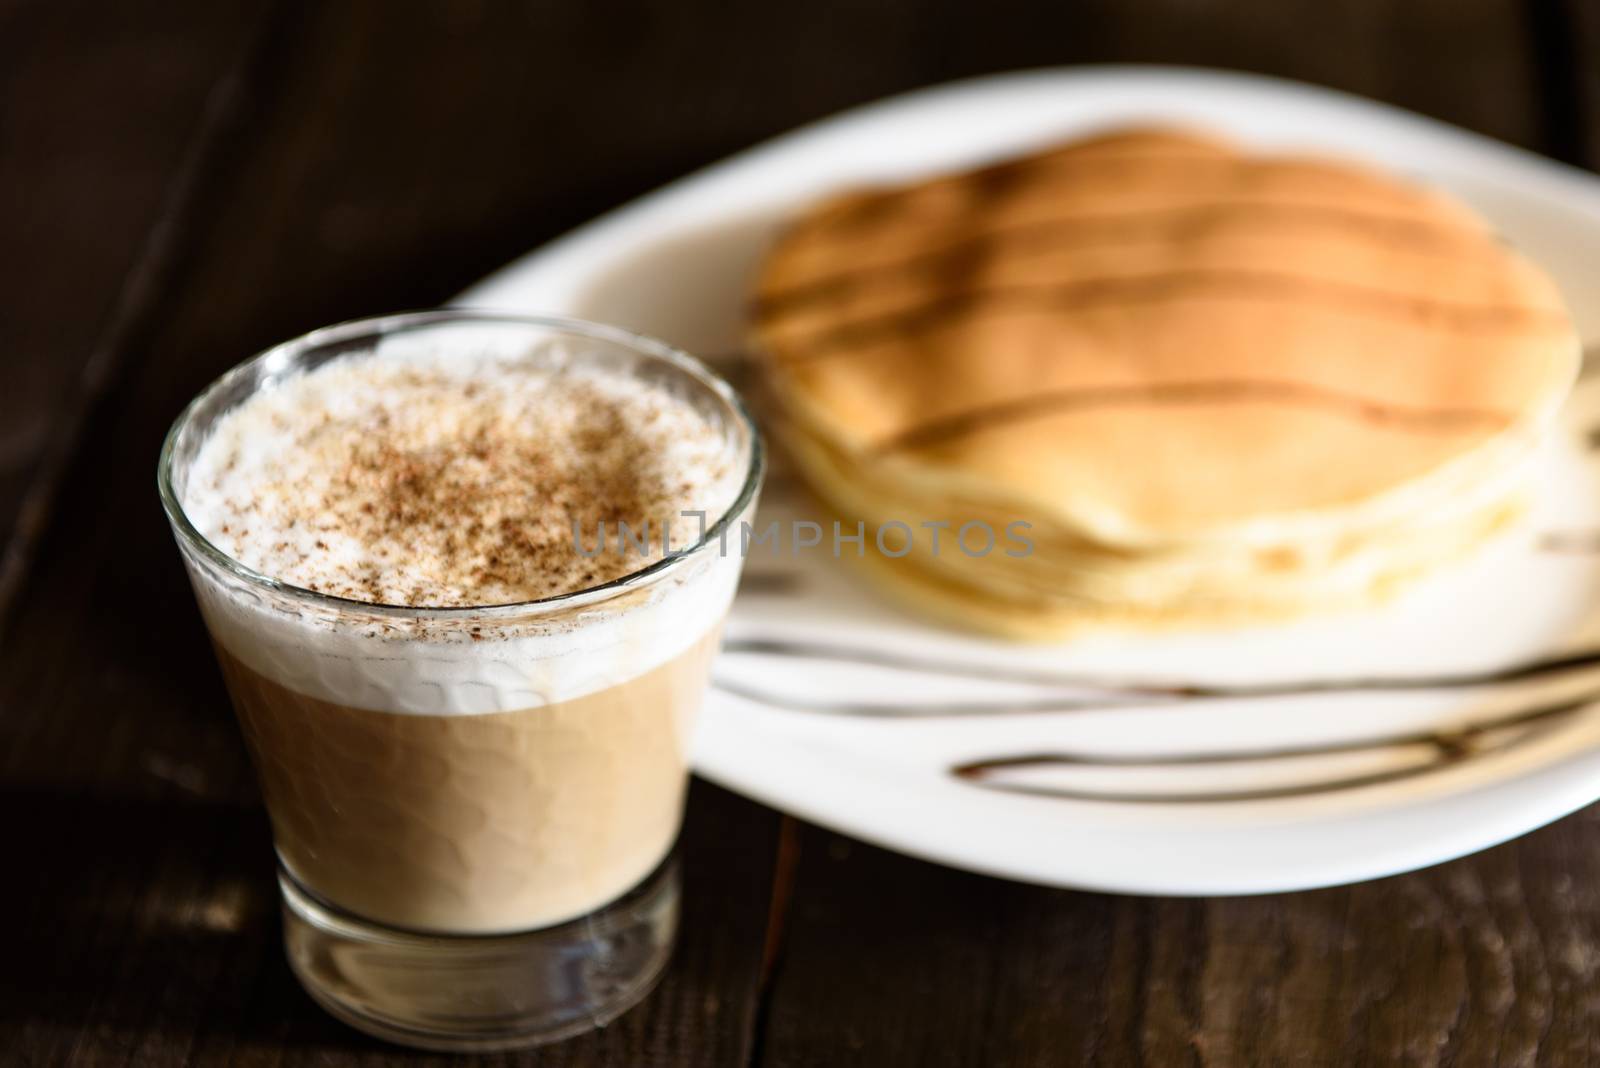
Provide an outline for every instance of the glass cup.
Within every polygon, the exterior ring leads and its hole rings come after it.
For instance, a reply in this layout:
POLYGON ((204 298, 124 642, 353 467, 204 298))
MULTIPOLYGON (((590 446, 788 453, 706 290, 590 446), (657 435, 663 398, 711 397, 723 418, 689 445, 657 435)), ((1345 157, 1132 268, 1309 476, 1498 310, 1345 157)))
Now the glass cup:
POLYGON ((687 779, 686 742, 741 566, 736 529, 754 510, 764 464, 758 434, 733 391, 697 361, 661 343, 591 323, 447 309, 331 326, 275 347, 228 372, 193 401, 172 426, 159 459, 159 490, 257 770, 274 832, 289 962, 308 993, 336 1017, 390 1041, 436 1049, 491 1049, 552 1041, 604 1024, 640 1000, 653 987, 669 956, 678 917, 679 878, 673 856, 687 779), (734 502, 681 554, 641 561, 640 570, 594 588, 522 603, 460 608, 421 608, 363 603, 288 585, 230 558, 198 532, 182 508, 187 480, 198 451, 221 417, 258 392, 338 357, 415 346, 501 350, 525 360, 578 361, 650 381, 702 414, 722 435, 726 459, 745 475, 734 502))

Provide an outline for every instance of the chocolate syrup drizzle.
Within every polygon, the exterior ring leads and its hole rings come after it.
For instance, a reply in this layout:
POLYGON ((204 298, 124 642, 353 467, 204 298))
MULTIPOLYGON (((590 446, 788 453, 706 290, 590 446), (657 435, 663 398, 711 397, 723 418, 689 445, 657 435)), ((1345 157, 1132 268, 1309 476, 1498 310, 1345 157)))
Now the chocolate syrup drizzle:
POLYGON ((723 647, 726 655, 766 655, 864 665, 938 676, 1079 690, 1081 696, 1014 700, 898 703, 808 700, 767 692, 719 678, 717 685, 728 693, 776 707, 799 711, 878 718, 911 719, 1031 713, 1082 712, 1207 700, 1247 700, 1341 693, 1447 691, 1538 680, 1600 666, 1600 649, 1583 650, 1480 671, 1408 676, 1379 676, 1230 684, 1214 684, 1077 675, 916 657, 883 651, 778 639, 729 639, 723 647))
MULTIPOLYGON (((979 788, 1037 796, 1130 803, 1212 803, 1307 796, 1412 778, 1520 745, 1600 702, 1600 686, 1561 700, 1516 709, 1453 728, 1299 746, 1225 752, 1120 757, 1067 752, 1028 753, 973 760, 949 767, 948 774, 979 788), (1408 766, 1258 788, 1153 793, 1086 790, 1007 781, 999 776, 1007 770, 1030 767, 1110 767, 1141 768, 1232 764, 1416 748, 1426 748, 1426 759, 1408 766)), ((1582 650, 1481 671, 1424 675, 1315 679, 1265 683, 1215 684, 1078 675, 924 658, 883 651, 778 639, 734 639, 725 644, 725 654, 791 657, 881 667, 935 676, 1060 687, 1081 692, 1071 697, 988 701, 892 703, 801 699, 718 678, 717 688, 741 698, 793 711, 883 719, 914 719, 1148 708, 1225 699, 1252 700, 1300 695, 1469 689, 1539 680, 1600 667, 1600 649, 1582 650)))
POLYGON ((1482 720, 1455 729, 1381 736, 1355 741, 1243 751, 1122 757, 1062 752, 1037 753, 973 761, 949 768, 951 775, 977 786, 998 791, 1054 798, 1131 803, 1208 803, 1300 797, 1404 780, 1458 765, 1470 759, 1511 750, 1535 738, 1572 716, 1594 705, 1600 690, 1575 698, 1482 720), (1174 792, 1096 791, 991 779, 997 772, 1024 767, 1118 767, 1123 768, 1196 766, 1275 761, 1287 759, 1412 748, 1425 747, 1428 756, 1414 765, 1251 789, 1174 792))
POLYGON ((1367 286, 1265 270, 1189 268, 1135 277, 1107 277, 1044 285, 1015 285, 946 293, 905 309, 828 327, 786 347, 790 362, 804 362, 844 353, 885 337, 904 338, 931 330, 959 315, 1137 304, 1192 298, 1198 290, 1259 299, 1287 299, 1415 321, 1422 318, 1437 328, 1455 330, 1522 329, 1546 318, 1531 308, 1486 304, 1469 304, 1416 297, 1367 286))
MULTIPOLYGON (((918 251, 901 260, 847 270, 764 295, 754 303, 757 314, 766 318, 841 297, 885 275, 957 281, 982 261, 1004 251, 1037 252, 1092 245, 1097 242, 1123 243, 1144 233, 1165 234, 1212 221, 1222 201, 1172 208, 1082 215, 1006 226, 930 249, 918 251)), ((1269 220, 1275 224, 1324 226, 1344 233, 1359 232, 1366 237, 1404 250, 1446 256, 1463 247, 1462 235, 1427 222, 1378 213, 1318 205, 1236 201, 1227 203, 1248 208, 1252 222, 1269 220)))
POLYGON ((1582 555, 1600 553, 1600 530, 1576 530, 1547 532, 1539 537, 1537 544, 1539 550, 1548 553, 1566 555, 1582 555))
POLYGON ((952 416, 915 425, 874 445, 877 452, 888 452, 917 449, 962 436, 996 425, 1067 412, 1117 406, 1160 405, 1164 406, 1270 402, 1317 408, 1366 422, 1415 431, 1452 431, 1481 426, 1498 428, 1511 422, 1508 414, 1480 408, 1423 407, 1399 405, 1307 384, 1283 381, 1234 379, 1206 381, 1168 382, 1134 386, 1104 386, 1052 391, 956 413, 952 416))
MULTIPOLYGON (((1025 181, 1044 187, 1062 179, 1075 180, 1094 171, 1124 173, 1145 169, 1152 163, 1179 163, 1192 171, 1201 167, 1236 169, 1245 164, 1243 160, 1234 157, 1153 151, 1104 155, 1074 153, 1038 154, 1004 160, 937 180, 941 188, 977 187, 992 195, 1011 189, 1025 181)), ((886 209, 903 207, 905 189, 891 186, 859 192, 846 203, 837 206, 825 216, 808 220, 807 226, 818 230, 850 231, 872 223, 881 218, 886 209)))
MULTIPOLYGON (((1025 185, 1046 191, 1098 173, 1129 177, 1155 164, 1178 165, 1192 178, 1199 169, 1230 171, 1276 166, 1304 164, 1291 158, 1265 161, 1243 157, 1157 150, 1100 155, 1072 151, 1035 154, 1007 160, 934 180, 944 190, 969 188, 981 190, 991 198, 1025 185)), ((906 189, 897 185, 857 192, 848 203, 837 205, 823 217, 809 220, 807 226, 815 230, 847 233, 875 225, 889 210, 904 212, 906 189)), ((1361 213, 1402 227, 1415 220, 1398 213, 1377 211, 1361 213)))

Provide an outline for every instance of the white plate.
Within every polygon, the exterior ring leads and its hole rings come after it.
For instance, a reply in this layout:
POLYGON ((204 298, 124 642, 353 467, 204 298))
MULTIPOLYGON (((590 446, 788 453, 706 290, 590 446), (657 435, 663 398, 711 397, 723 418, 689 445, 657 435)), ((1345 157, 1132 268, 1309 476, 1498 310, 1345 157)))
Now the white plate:
MULTIPOLYGON (((1600 426, 1600 383, 1584 383, 1571 406, 1572 440, 1549 452, 1532 532, 1375 614, 1209 636, 1103 638, 1040 650, 935 630, 875 599, 845 564, 821 555, 751 558, 694 755, 703 776, 797 815, 890 848, 967 869, 1040 883, 1139 893, 1210 894, 1290 890, 1369 878, 1438 862, 1511 838, 1600 797, 1600 713, 1580 700, 1600 687, 1600 668, 1582 668, 1507 684, 1143 703, 1109 710, 1004 712, 1025 702, 1050 705, 1086 694, 1071 678, 1116 676, 1236 685, 1300 679, 1462 674, 1600 644, 1600 557, 1589 536, 1600 529, 1600 462, 1584 451, 1590 425, 1600 426), (950 770, 981 758, 1064 751, 1120 764, 1002 768, 979 784, 950 770), (1578 708, 1497 733, 1459 733, 1462 726, 1552 702, 1578 708), (847 712, 863 702, 879 712, 973 705, 1001 709, 984 714, 898 717, 847 712), (1218 761, 1217 754, 1314 748, 1318 755, 1218 761), (1322 752, 1329 744, 1383 742, 1345 754, 1322 752), (1392 740, 1410 732, 1437 738, 1406 745, 1392 740), (1200 754, 1210 763, 1160 762, 1200 754)), ((581 315, 654 334, 714 359, 738 352, 747 277, 774 225, 813 197, 838 188, 964 166, 1125 120, 1188 120, 1263 146, 1323 149, 1367 158, 1455 190, 1558 276, 1588 342, 1600 336, 1600 180, 1428 119, 1341 94, 1253 76, 1161 68, 1116 67, 1034 72, 976 80, 899 97, 811 126, 672 184, 533 253, 463 295, 459 303, 581 315)), ((806 504, 775 486, 762 522, 806 504)))

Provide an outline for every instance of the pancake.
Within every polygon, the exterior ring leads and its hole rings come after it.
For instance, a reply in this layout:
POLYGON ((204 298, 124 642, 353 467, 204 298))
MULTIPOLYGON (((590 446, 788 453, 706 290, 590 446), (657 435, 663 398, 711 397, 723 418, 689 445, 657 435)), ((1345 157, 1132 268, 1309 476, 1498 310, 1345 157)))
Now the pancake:
POLYGON ((1465 206, 1442 194, 1345 160, 1251 154, 1212 136, 1173 130, 1119 131, 963 174, 835 197, 796 219, 768 254, 754 292, 754 340, 793 453, 814 488, 840 515, 875 525, 895 519, 1025 520, 1038 535, 1026 559, 936 560, 920 547, 904 561, 879 561, 895 585, 941 589, 1001 633, 1059 633, 1085 621, 1239 622, 1369 603, 1510 527, 1528 457, 1549 430, 1580 361, 1577 338, 1556 286, 1465 206))

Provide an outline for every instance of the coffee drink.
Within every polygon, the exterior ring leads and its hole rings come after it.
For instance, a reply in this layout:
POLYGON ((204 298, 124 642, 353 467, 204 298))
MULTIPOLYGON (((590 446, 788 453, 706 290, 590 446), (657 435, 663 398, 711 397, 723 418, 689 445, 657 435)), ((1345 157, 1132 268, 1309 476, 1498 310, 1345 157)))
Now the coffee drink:
MULTIPOLYGON (((199 593, 267 798, 281 858, 296 880, 335 905, 397 927, 460 933, 521 931, 572 919, 622 894, 661 862, 676 835, 685 775, 685 746, 734 570, 724 563, 722 573, 588 609, 505 621, 426 618, 388 627, 363 620, 283 616, 202 577, 199 593)), ((594 547, 607 518, 634 531, 657 526, 688 546, 694 515, 725 510, 738 490, 718 430, 662 389, 605 370, 424 348, 370 353, 331 363, 255 396, 221 422, 194 461, 183 504, 201 533, 230 556, 271 577, 331 596, 410 607, 455 608, 538 600, 602 584, 658 561, 661 544, 594 547)))
POLYGON ((467 715, 399 715, 334 704, 287 689, 222 650, 219 655, 271 809, 279 855, 300 881, 331 901, 371 919, 409 929, 486 933, 543 927, 584 914, 636 885, 664 859, 677 834, 685 775, 683 751, 716 636, 708 633, 681 654, 635 678, 570 700, 514 711, 467 715))
POLYGON ((611 1017, 641 996, 661 969, 676 913, 676 877, 661 881, 681 821, 688 738, 741 563, 719 535, 753 510, 760 448, 737 400, 701 367, 661 346, 596 326, 447 311, 330 328, 246 363, 202 395, 178 421, 163 453, 162 493, 262 784, 282 868, 291 961, 312 994, 339 1016, 391 1039, 442 1048, 483 1048, 551 1039, 611 1017))

